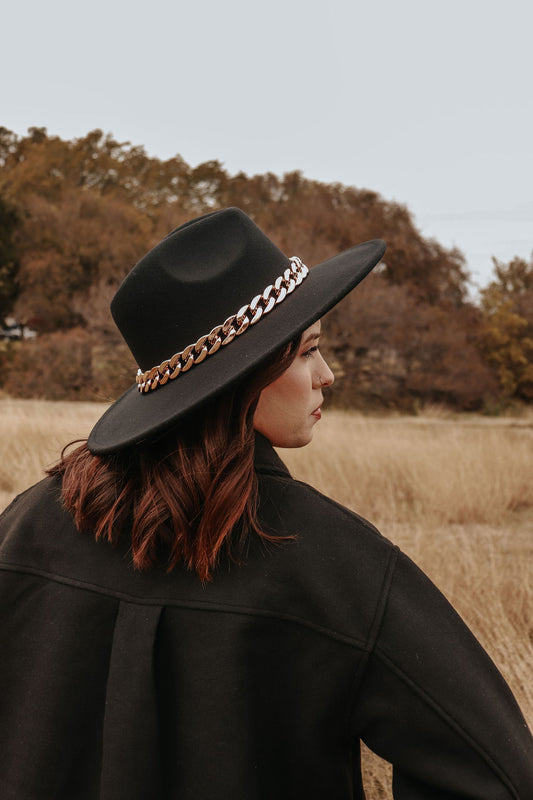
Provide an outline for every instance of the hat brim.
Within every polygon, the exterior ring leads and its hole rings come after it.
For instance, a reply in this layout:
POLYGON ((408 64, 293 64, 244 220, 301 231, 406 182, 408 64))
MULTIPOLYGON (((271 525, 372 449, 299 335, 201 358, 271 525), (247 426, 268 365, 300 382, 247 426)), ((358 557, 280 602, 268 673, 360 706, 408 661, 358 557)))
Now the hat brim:
MULTIPOLYGON (((251 371, 276 350, 293 339, 332 308, 360 282, 382 258, 386 243, 378 239, 355 246, 313 267, 303 282, 281 303, 255 325, 196 367, 156 390, 141 394, 135 384, 111 405, 95 425, 88 438, 88 447, 93 454, 105 454, 139 443, 160 433, 187 413, 251 371)), ((259 293, 265 287, 258 287, 259 293)))

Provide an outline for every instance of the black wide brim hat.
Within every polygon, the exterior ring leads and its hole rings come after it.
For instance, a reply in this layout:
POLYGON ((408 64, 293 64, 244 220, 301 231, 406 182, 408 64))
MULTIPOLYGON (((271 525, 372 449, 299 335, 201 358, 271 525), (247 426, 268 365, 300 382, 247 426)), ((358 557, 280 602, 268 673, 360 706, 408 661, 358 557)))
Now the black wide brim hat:
POLYGON ((110 305, 113 317, 139 366, 138 381, 109 408, 95 425, 88 439, 88 448, 95 454, 110 453, 158 435, 186 414, 250 372, 279 348, 293 339, 333 307, 370 272, 383 256, 386 243, 375 239, 353 247, 308 270, 299 260, 285 256, 243 211, 229 208, 199 217, 173 231, 142 258, 122 283, 110 305))

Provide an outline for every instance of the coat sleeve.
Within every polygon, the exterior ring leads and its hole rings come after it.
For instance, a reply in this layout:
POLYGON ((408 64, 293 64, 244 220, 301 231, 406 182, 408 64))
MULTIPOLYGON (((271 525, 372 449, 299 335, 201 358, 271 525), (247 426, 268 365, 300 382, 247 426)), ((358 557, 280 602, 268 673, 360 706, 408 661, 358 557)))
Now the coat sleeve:
POLYGON ((375 752, 393 765, 393 793, 396 800, 449 800, 462 798, 472 800, 533 800, 533 740, 512 693, 498 670, 459 616, 426 576, 405 555, 399 555, 380 627, 354 702, 352 713, 353 735, 359 737, 375 752))

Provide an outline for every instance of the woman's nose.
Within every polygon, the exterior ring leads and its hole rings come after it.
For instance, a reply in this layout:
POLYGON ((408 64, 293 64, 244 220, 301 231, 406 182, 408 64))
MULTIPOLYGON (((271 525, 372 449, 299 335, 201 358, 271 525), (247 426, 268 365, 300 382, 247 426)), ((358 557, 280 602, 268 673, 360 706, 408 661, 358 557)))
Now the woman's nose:
POLYGON ((317 372, 317 381, 318 386, 331 386, 335 380, 334 375, 324 358, 320 354, 320 361, 319 368, 317 372))

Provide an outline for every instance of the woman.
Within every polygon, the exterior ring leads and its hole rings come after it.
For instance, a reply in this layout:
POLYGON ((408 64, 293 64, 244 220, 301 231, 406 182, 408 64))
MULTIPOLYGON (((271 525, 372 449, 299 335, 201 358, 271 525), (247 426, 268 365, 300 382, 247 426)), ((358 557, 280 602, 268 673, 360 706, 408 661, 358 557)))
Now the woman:
POLYGON ((0 527, 2 572, 0 784, 1 798, 106 800, 266 798, 364 798, 358 757, 360 738, 394 766, 394 796, 401 800, 459 798, 533 798, 533 742, 511 692, 479 644, 430 581, 369 523, 291 477, 272 447, 301 447, 311 439, 332 374, 319 352, 320 317, 358 283, 382 257, 382 242, 362 244, 308 271, 298 258, 287 259, 242 211, 228 209, 199 218, 173 232, 138 262, 113 299, 112 312, 140 367, 136 383, 98 421, 86 444, 64 457, 48 478, 19 497, 3 515, 0 527))

